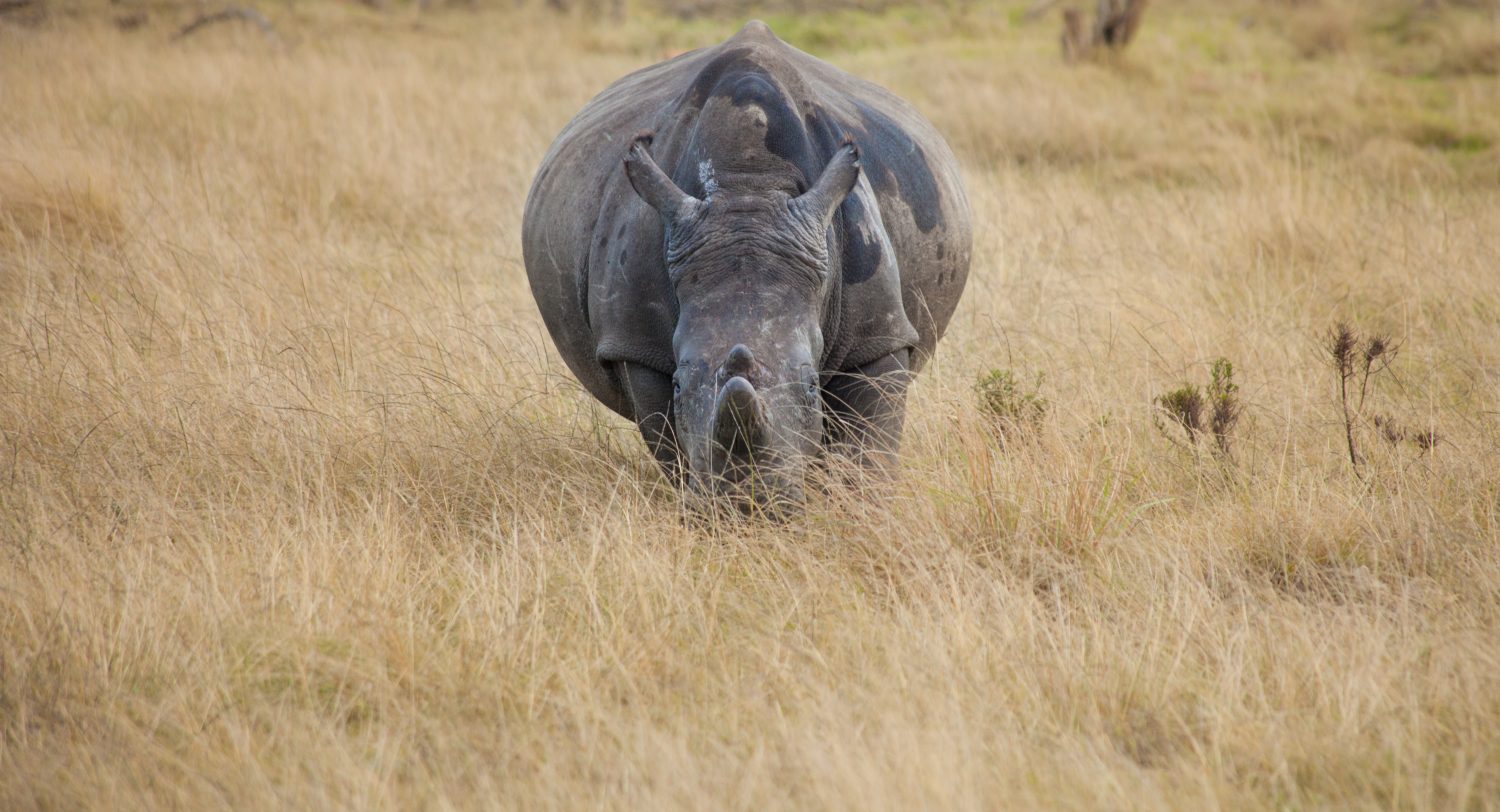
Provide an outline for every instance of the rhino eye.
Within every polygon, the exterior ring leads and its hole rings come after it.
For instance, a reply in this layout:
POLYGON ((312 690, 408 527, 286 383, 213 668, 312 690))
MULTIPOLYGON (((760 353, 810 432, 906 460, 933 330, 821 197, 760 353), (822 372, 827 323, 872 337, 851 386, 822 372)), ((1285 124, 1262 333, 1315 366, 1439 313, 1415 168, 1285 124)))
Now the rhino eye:
POLYGON ((811 401, 816 402, 820 395, 818 383, 818 377, 812 370, 811 365, 805 365, 802 369, 806 397, 811 401))

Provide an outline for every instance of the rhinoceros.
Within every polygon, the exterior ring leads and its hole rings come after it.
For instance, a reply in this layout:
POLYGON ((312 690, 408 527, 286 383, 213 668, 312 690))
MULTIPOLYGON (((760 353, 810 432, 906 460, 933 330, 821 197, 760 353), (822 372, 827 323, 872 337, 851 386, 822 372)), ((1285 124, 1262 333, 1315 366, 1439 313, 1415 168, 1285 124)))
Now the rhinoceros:
POLYGON ((900 447, 908 384, 934 351, 966 284, 971 252, 970 210, 953 153, 935 128, 899 97, 786 44, 756 20, 717 46, 700 49, 626 75, 588 102, 558 135, 539 167, 524 207, 523 254, 531 288, 559 354, 586 389, 607 407, 637 424, 647 446, 664 471, 692 494, 743 508, 801 502, 808 464, 830 453, 853 458, 876 471, 888 471, 900 447))

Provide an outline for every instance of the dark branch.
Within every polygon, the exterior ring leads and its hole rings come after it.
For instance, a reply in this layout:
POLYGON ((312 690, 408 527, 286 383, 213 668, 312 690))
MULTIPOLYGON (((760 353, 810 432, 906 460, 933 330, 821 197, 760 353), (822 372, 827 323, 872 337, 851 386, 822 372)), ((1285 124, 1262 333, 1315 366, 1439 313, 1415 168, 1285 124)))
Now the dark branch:
POLYGON ((214 24, 236 20, 252 23, 268 38, 277 42, 281 41, 277 31, 268 19, 256 9, 245 6, 230 6, 220 11, 201 15, 178 31, 173 37, 173 41, 178 41, 214 24))

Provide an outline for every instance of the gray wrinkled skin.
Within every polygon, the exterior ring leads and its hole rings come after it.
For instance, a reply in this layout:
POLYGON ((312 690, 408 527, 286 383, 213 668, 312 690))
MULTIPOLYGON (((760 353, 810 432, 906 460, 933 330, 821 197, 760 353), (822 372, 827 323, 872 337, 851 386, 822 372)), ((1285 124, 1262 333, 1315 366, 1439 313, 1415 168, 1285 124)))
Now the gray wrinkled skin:
POLYGON ((908 381, 930 356, 963 291, 972 250, 969 211, 953 156, 941 137, 904 101, 783 43, 763 24, 753 21, 727 41, 633 73, 601 92, 566 126, 545 157, 527 199, 522 244, 529 280, 549 332, 569 367, 595 398, 636 423, 663 469, 715 503, 748 508, 798 502, 808 464, 827 450, 847 454, 878 470, 889 467, 899 446, 908 381))

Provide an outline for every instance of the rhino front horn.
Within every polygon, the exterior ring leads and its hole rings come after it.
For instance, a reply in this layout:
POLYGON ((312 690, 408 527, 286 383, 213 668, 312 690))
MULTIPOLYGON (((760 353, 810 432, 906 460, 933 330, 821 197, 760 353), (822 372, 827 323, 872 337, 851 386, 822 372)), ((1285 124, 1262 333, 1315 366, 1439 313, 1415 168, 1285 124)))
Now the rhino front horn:
POLYGON ((716 400, 714 427, 714 437, 718 445, 731 452, 747 453, 758 445, 764 430, 764 408, 760 398, 753 385, 743 377, 735 376, 723 385, 716 400))

